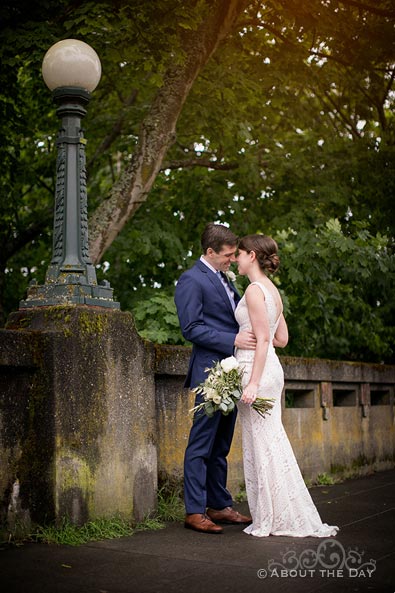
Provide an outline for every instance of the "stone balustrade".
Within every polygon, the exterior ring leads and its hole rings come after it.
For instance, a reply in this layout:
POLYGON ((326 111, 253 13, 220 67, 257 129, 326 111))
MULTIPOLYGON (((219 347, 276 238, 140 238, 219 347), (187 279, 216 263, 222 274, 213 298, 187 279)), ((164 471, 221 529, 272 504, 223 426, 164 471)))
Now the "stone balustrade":
MULTIPOLYGON (((395 367, 387 365, 288 357, 280 357, 285 376, 285 386, 283 394, 283 422, 303 474, 306 480, 315 480, 319 474, 348 474, 356 471, 361 472, 393 467, 395 450, 394 396, 395 376, 395 367)), ((184 452, 187 442, 191 420, 188 410, 193 406, 194 396, 183 387, 190 353, 190 348, 157 345, 155 359, 156 404, 158 428, 158 459, 160 476, 181 477, 184 452)), ((236 423, 236 430, 229 461, 229 484, 233 494, 237 492, 243 481, 242 457, 240 429, 236 423)))

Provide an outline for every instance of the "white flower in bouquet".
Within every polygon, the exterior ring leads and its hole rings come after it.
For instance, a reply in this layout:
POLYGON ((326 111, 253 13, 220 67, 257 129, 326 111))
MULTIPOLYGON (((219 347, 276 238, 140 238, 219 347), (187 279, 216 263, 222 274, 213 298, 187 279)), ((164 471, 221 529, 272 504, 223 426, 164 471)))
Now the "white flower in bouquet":
POLYGON ((239 365, 237 359, 233 356, 227 358, 220 361, 220 365, 224 372, 227 373, 234 369, 238 369, 239 365))
MULTIPOLYGON (((233 411, 243 392, 242 382, 243 370, 235 357, 231 356, 215 363, 212 368, 206 369, 208 375, 204 382, 193 389, 194 392, 202 394, 204 401, 190 410, 190 413, 195 413, 202 412, 209 417, 213 416, 215 412, 220 411, 223 415, 227 415, 233 411)), ((272 409, 274 400, 269 398, 257 398, 251 406, 263 417, 272 409)))

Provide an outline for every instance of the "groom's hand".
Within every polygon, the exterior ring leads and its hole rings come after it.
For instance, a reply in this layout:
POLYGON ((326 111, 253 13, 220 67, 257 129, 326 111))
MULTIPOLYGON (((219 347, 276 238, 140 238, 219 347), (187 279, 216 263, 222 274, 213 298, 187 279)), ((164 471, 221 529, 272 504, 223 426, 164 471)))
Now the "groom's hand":
POLYGON ((234 344, 236 348, 250 350, 255 350, 256 346, 256 339, 254 333, 249 330, 247 331, 240 331, 236 336, 234 344))

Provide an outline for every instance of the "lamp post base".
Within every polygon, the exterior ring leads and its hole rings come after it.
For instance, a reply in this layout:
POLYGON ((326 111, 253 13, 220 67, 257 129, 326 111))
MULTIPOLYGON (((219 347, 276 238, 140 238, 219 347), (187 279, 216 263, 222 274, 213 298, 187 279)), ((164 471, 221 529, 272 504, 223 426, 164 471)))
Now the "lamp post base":
POLYGON ((19 308, 24 309, 45 306, 68 305, 86 305, 116 309, 120 309, 120 303, 113 300, 113 290, 110 286, 109 282, 105 280, 98 285, 93 285, 85 283, 83 277, 70 275, 65 283, 50 283, 43 285, 39 285, 33 280, 30 284, 27 293, 27 298, 19 302, 19 308))

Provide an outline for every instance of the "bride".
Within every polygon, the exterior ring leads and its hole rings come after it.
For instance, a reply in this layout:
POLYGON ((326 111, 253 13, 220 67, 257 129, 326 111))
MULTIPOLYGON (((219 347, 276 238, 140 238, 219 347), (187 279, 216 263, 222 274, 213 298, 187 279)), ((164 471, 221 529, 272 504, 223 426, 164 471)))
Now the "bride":
POLYGON ((248 276, 250 283, 234 314, 241 330, 252 329, 257 339, 256 350, 237 350, 236 358, 244 369, 243 382, 244 391, 238 407, 242 430, 243 458, 247 496, 253 523, 243 530, 248 534, 260 537, 275 535, 298 537, 327 537, 336 535, 338 528, 322 522, 305 484, 289 441, 281 421, 281 397, 284 384, 283 370, 274 347, 285 347, 288 341, 288 333, 279 292, 266 274, 276 272, 279 266, 276 243, 272 238, 262 235, 249 235, 241 239, 238 248, 237 262, 239 274, 248 276), (275 402, 269 416, 263 418, 250 406, 258 396, 274 398, 275 402))

